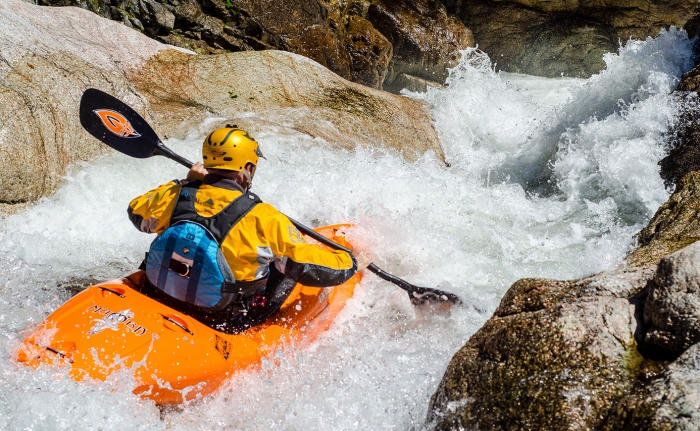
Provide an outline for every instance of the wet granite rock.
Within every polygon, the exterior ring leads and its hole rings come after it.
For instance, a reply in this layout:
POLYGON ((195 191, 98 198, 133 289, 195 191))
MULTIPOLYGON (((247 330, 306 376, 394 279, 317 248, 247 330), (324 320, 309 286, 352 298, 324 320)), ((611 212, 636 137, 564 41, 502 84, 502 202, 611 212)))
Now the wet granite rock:
POLYGON ((274 35, 278 42, 276 48, 305 56, 314 60, 339 75, 347 79, 351 79, 350 68, 351 58, 344 45, 343 23, 340 17, 330 13, 329 7, 325 2, 317 0, 279 0, 271 2, 262 2, 255 0, 231 0, 231 4, 237 9, 245 12, 259 23, 261 27, 274 35))
POLYGON ((322 138, 331 145, 351 149, 359 145, 400 153, 411 161, 428 151, 434 151, 438 160, 445 159, 432 121, 423 103, 346 81, 310 59, 287 52, 268 50, 201 56, 162 44, 136 31, 79 8, 46 8, 15 0, 3 0, 0 4, 0 203, 28 202, 53 193, 71 163, 87 160, 110 151, 81 128, 77 113, 81 95, 87 87, 100 88, 123 100, 143 115, 162 137, 186 137, 193 133, 204 135, 217 125, 203 122, 217 115, 223 124, 234 121, 252 131, 275 130, 287 134, 304 134, 322 138))
MULTIPOLYGON (((270 50, 241 52, 212 56, 189 55, 170 51, 154 56, 138 74, 132 74, 132 81, 138 90, 148 98, 159 122, 169 133, 170 137, 184 137, 192 130, 197 128, 213 116, 223 118, 219 123, 233 122, 255 133, 263 130, 278 129, 290 133, 300 133, 321 138, 335 146, 350 149, 360 146, 396 151, 408 160, 415 160, 427 151, 433 151, 439 160, 444 160, 444 155, 430 116, 422 102, 373 89, 344 80, 318 64, 302 56, 281 51, 270 50)), ((208 120, 206 128, 216 127, 208 120)))
POLYGON ((602 431, 625 430, 670 431, 676 430, 689 431, 700 429, 700 344, 694 344, 675 361, 669 365, 657 378, 638 388, 634 392, 620 400, 610 413, 601 429, 602 431))
POLYGON ((545 429, 550 430, 595 429, 602 424, 608 411, 637 384, 640 374, 648 365, 638 352, 636 339, 641 338, 641 294, 654 274, 654 267, 605 272, 576 281, 562 281, 538 279, 522 279, 511 286, 492 317, 453 358, 431 402, 428 422, 439 430, 464 429, 545 429))
POLYGON ((87 9, 141 31, 159 41, 189 49, 201 54, 217 54, 253 50, 279 49, 303 55, 321 64, 344 78, 375 88, 382 88, 386 78, 388 89, 398 93, 401 81, 394 83, 396 77, 405 74, 443 83, 447 75, 446 68, 454 65, 459 57, 458 51, 475 45, 471 32, 436 0, 403 0, 399 1, 363 0, 336 1, 332 0, 280 0, 263 2, 254 0, 37 0, 42 5, 66 6, 72 5, 87 9))
POLYGON ((674 94, 679 111, 676 123, 672 129, 669 154, 659 162, 661 168, 660 175, 664 180, 667 187, 673 187, 687 173, 700 170, 700 99, 697 92, 700 88, 700 67, 695 67, 694 69, 684 74, 674 94))
POLYGON ((480 49, 487 52, 499 70, 551 77, 565 76, 578 77, 587 77, 606 67, 601 57, 604 53, 617 51, 619 41, 623 42, 630 38, 644 39, 648 36, 656 36, 660 29, 672 26, 682 27, 693 15, 697 3, 692 0, 653 0, 649 2, 630 0, 619 2, 590 1, 586 2, 529 0, 451 0, 445 2, 449 12, 456 14, 473 33, 480 49))
POLYGON ((679 182, 674 193, 657 211, 646 227, 636 235, 638 248, 629 254, 626 260, 629 266, 645 266, 657 263, 661 258, 685 247, 700 239, 700 177, 700 172, 693 171, 686 174, 679 182))
POLYGON ((72 163, 88 160, 105 153, 109 150, 82 130, 77 113, 79 101, 83 91, 90 86, 105 89, 126 101, 149 120, 153 119, 146 100, 139 95, 126 77, 124 72, 137 68, 166 46, 115 22, 103 19, 83 9, 73 8, 47 9, 16 0, 3 0, 0 4, 0 202, 11 203, 32 201, 53 192, 72 163))
POLYGON ((346 48, 351 58, 350 72, 352 77, 352 81, 366 85, 373 88, 382 88, 388 71, 388 67, 393 55, 393 46, 370 22, 359 16, 349 16, 346 30, 346 48))
POLYGON ((679 354, 700 341, 700 243, 696 242, 660 260, 653 282, 649 285, 648 293, 644 308, 644 322, 647 327, 644 343, 647 349, 653 349, 671 354, 679 354))
POLYGON ((447 69, 456 65, 460 57, 459 51, 475 45, 472 33, 456 18, 448 14, 444 6, 438 0, 399 0, 385 1, 377 0, 368 6, 367 18, 378 30, 387 37, 393 46, 393 57, 388 78, 389 85, 402 73, 435 82, 444 83, 448 75, 447 69))

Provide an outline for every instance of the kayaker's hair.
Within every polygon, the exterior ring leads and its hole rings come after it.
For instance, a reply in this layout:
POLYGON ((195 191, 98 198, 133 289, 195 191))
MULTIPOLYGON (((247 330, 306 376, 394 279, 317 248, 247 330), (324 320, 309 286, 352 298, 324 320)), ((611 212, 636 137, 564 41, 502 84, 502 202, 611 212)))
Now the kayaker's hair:
POLYGON ((235 180, 238 176, 239 171, 228 170, 212 168, 208 168, 206 172, 224 177, 235 180))

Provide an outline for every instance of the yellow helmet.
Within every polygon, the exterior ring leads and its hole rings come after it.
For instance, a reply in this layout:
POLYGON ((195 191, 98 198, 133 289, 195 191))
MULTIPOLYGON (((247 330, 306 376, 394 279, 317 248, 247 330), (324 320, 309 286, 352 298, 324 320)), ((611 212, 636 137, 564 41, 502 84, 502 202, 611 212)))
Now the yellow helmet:
POLYGON ((251 163, 256 167, 260 156, 265 158, 260 150, 258 142, 245 131, 234 126, 227 125, 226 127, 218 129, 209 134, 204 140, 202 150, 203 164, 205 168, 211 168, 236 171, 243 171, 247 163, 251 163))

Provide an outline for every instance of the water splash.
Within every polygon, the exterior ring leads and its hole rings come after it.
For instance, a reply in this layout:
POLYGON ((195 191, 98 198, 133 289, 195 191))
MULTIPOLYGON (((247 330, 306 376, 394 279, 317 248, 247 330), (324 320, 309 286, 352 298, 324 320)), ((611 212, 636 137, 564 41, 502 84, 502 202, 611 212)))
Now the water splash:
MULTIPOLYGON (((412 282, 456 292, 468 303, 448 316, 414 312, 405 293, 369 274, 330 330, 305 350, 287 351, 259 371, 235 376, 215 395, 179 408, 160 410, 130 394, 134 384, 127 377, 116 382, 76 384, 56 369, 29 370, 15 363, 12 354, 23 334, 71 295, 63 286, 120 276, 136 267, 152 238, 133 229, 124 212, 130 199, 165 181, 186 175, 181 167, 166 159, 133 160, 118 154, 72 168, 59 192, 20 214, 0 220, 0 374, 0 421, 18 429, 171 429, 175 430, 266 429, 394 430, 418 428, 425 419, 430 397, 452 355, 488 317, 509 285, 520 277, 574 278, 617 265, 630 247, 632 236, 667 197, 657 173, 666 142, 665 130, 675 121, 676 108, 667 94, 690 63, 691 45, 684 33, 673 29, 645 42, 631 42, 606 59, 608 69, 588 80, 539 78, 494 73, 486 55, 472 50, 450 77, 450 87, 419 96, 429 103, 451 167, 447 168, 430 154, 411 164, 392 154, 363 149, 339 150, 303 134, 268 132, 257 136, 268 158, 258 169, 255 192, 294 218, 315 225, 350 221, 358 224, 349 234, 351 241, 371 249, 379 266, 412 282)), ((188 158, 197 159, 201 138, 166 143, 188 158)))

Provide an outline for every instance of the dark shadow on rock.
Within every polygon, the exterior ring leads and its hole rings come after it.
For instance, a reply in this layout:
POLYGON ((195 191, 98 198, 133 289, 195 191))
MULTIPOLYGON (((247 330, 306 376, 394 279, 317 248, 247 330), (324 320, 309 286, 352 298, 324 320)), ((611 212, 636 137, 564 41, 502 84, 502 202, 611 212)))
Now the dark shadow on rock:
POLYGON ((696 91, 700 89, 700 66, 685 74, 675 94, 676 101, 679 111, 677 123, 671 132, 671 139, 669 139, 669 154, 660 161, 660 175, 668 189, 674 188, 683 176, 693 171, 700 171, 700 99, 696 91))
POLYGON ((661 349, 656 346, 647 344, 645 340, 648 331, 651 326, 650 323, 645 323, 644 314, 645 304, 647 300, 649 287, 653 284, 653 280, 649 280, 645 288, 640 292, 629 299, 630 304, 634 305, 634 317, 636 324, 634 334, 634 338, 637 344, 636 350, 646 362, 649 362, 646 367, 640 367, 640 372, 638 378, 642 381, 647 381, 653 377, 652 374, 648 374, 643 370, 648 367, 653 368, 655 363, 668 363, 678 358, 679 354, 671 352, 661 349))

